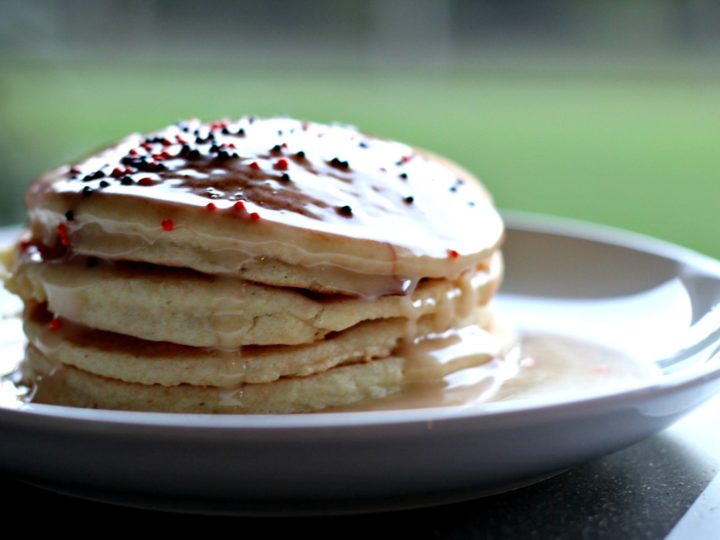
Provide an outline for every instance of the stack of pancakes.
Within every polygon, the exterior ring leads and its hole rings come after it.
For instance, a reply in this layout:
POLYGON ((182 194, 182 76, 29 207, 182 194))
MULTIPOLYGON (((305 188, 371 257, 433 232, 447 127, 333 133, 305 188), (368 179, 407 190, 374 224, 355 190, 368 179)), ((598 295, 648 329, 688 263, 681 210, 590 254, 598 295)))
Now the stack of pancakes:
MULTIPOLYGON (((246 117, 235 122, 183 122, 149 135, 135 134, 74 166, 53 170, 34 182, 27 194, 30 230, 18 245, 8 288, 23 297, 25 326, 29 344, 22 370, 27 382, 37 387, 37 400, 86 407, 139 410, 260 413, 316 411, 401 392, 415 374, 429 372, 441 377, 468 365, 468 360, 446 363, 431 370, 413 369, 412 345, 469 327, 492 336, 492 318, 488 304, 501 278, 500 244, 504 227, 487 193, 468 172, 445 160, 403 144, 364 135, 352 128, 277 118, 262 120, 246 117)), ((483 363, 499 353, 499 345, 472 357, 483 363)))

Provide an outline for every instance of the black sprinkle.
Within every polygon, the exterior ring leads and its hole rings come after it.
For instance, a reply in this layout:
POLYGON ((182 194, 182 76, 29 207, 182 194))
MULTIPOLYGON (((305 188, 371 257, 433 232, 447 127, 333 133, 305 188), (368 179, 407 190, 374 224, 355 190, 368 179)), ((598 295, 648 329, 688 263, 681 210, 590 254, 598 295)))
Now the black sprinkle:
POLYGON ((306 155, 304 151, 298 151, 295 155, 296 158, 301 159, 305 159, 306 155))
POLYGON ((407 173, 401 173, 400 175, 399 173, 399 178, 404 179, 402 180, 407 180, 408 178, 408 177, 407 173))
POLYGON ((89 257, 86 261, 86 265, 88 268, 92 268, 97 267, 100 261, 99 258, 95 257, 89 257))
POLYGON ((225 150, 220 150, 222 151, 218 152, 217 158, 218 160, 225 161, 235 157, 237 157, 237 155, 233 153, 231 153, 225 150))
POLYGON ((88 186, 85 186, 82 190, 82 196, 86 198, 92 195, 94 191, 93 189, 88 186))
POLYGON ((282 148, 281 145, 277 144, 271 148, 270 152, 274 154, 278 154, 282 152, 282 148))
POLYGON ((194 160, 198 159, 202 157, 202 153, 197 149, 193 149, 188 152, 187 158, 190 160, 194 160))
POLYGON ((106 188, 110 186, 110 184, 108 181, 104 180, 102 180, 99 185, 101 189, 102 188, 106 188))
POLYGON ((248 117, 248 123, 252 125, 255 121, 257 119, 253 116, 249 116, 251 117, 248 117))
POLYGON ((471 201, 467 204, 471 207, 475 207, 476 203, 473 201, 471 201))
POLYGON ((457 188, 458 189, 456 185, 453 186, 449 188, 450 192, 454 192, 453 193, 457 192, 457 188))
POLYGON ((289 174, 285 173, 283 173, 280 177, 280 179, 284 182, 288 182, 291 180, 289 174))
POLYGON ((74 212, 73 210, 69 210, 65 213, 65 217, 67 221, 74 221, 75 217, 74 212))
POLYGON ((87 175, 83 178, 83 182, 87 182, 101 178, 102 178, 106 175, 100 170, 98 170, 91 174, 87 175))
POLYGON ((244 137, 245 135, 245 130, 243 128, 239 128, 237 134, 239 136, 244 137))
POLYGON ((213 144, 210 148, 209 152, 210 151, 212 153, 218 152, 220 151, 220 147, 216 144, 213 144))
POLYGON ((283 132, 282 130, 278 130, 277 132, 278 136, 283 136, 283 132))
POLYGON ((134 181, 131 176, 125 176, 121 178, 120 181, 122 185, 127 186, 131 185, 135 182, 134 181))
POLYGON ((357 145, 361 148, 367 149, 368 148, 368 144, 365 142, 361 142, 357 145))
POLYGON ((414 200, 414 197, 412 196, 407 196, 403 198, 403 200, 407 205, 413 204, 414 200))
POLYGON ((344 205, 346 206, 338 207, 336 211, 340 215, 346 217, 351 217, 353 214, 352 208, 348 205, 344 205))
POLYGON ((225 135, 229 135, 230 133, 230 131, 226 128, 228 127, 223 127, 221 131, 221 133, 225 135))
POLYGON ((179 152, 179 156, 183 157, 187 156, 190 151, 190 146, 186 144, 184 144, 181 148, 179 152))
POLYGON ((335 157, 329 163, 331 167, 337 168, 341 170, 348 170, 349 168, 349 163, 346 161, 340 160, 339 158, 335 157))

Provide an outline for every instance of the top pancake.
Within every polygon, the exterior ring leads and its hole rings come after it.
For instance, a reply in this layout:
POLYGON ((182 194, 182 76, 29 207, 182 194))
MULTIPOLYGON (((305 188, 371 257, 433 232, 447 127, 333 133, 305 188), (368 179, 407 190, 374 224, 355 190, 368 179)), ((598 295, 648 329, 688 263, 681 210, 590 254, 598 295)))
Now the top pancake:
POLYGON ((147 136, 135 134, 72 167, 65 166, 45 174, 28 189, 27 202, 33 236, 46 245, 61 244, 79 254, 191 268, 205 273, 230 274, 271 285, 301 287, 324 292, 338 292, 366 296, 404 292, 413 280, 424 277, 449 277, 487 260, 501 242, 503 224, 485 190, 472 175, 449 162, 406 145, 365 135, 351 127, 310 123, 282 118, 259 120, 247 117, 235 122, 223 121, 205 125, 197 121, 183 122, 147 136))

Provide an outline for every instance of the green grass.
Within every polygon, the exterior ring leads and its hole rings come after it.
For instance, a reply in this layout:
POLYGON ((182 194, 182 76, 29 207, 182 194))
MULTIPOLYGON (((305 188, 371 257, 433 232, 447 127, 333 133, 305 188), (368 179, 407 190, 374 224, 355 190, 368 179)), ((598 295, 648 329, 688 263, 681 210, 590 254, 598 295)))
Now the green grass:
POLYGON ((671 240, 720 258, 720 244, 715 239, 720 223, 720 78, 708 75, 661 76, 582 72, 506 72, 480 69, 443 72, 399 70, 357 72, 331 66, 326 69, 286 66, 273 69, 243 66, 192 67, 195 76, 188 78, 186 66, 74 64, 54 66, 0 65, 0 123, 0 158, 5 174, 0 209, 4 223, 21 221, 23 213, 19 202, 24 185, 45 169, 71 160, 130 131, 149 130, 192 115, 207 119, 251 113, 262 115, 285 114, 314 120, 352 123, 367 131, 413 143, 451 157, 483 179, 502 207, 567 216, 627 228, 671 240))

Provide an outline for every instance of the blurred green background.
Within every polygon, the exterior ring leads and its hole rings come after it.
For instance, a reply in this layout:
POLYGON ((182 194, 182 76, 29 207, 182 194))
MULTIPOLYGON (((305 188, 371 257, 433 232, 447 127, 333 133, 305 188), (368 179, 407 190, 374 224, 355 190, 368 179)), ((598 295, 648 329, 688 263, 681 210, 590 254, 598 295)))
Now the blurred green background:
POLYGON ((720 225, 720 9, 715 2, 694 1, 564 2, 428 0, 290 2, 281 0, 237 2, 225 1, 192 2, 183 0, 67 2, 6 0, 0 3, 0 152, 1 179, 0 223, 9 224, 23 221, 22 191, 41 171, 75 159, 131 131, 147 131, 193 115, 206 120, 252 113, 260 116, 282 114, 314 120, 350 123, 365 131, 395 138, 445 154, 477 174, 489 187, 501 207, 573 217, 651 234, 720 257, 716 233, 720 225))

